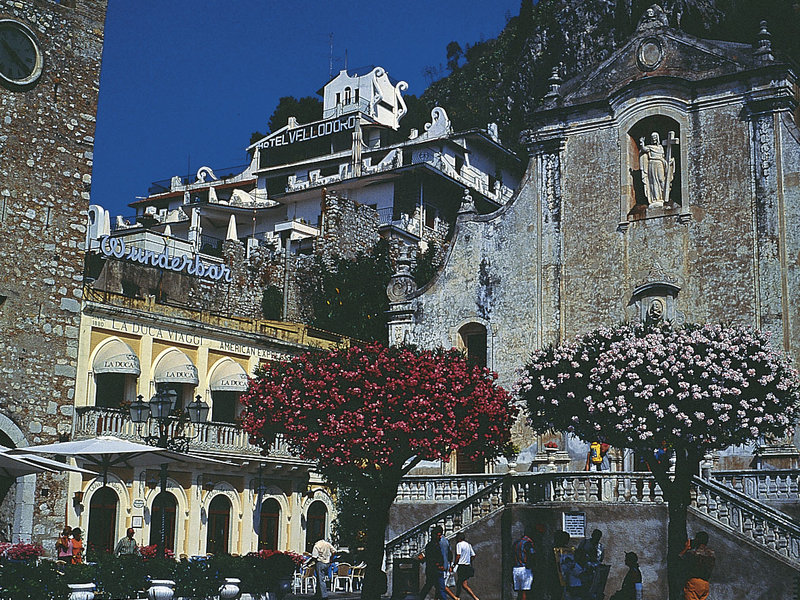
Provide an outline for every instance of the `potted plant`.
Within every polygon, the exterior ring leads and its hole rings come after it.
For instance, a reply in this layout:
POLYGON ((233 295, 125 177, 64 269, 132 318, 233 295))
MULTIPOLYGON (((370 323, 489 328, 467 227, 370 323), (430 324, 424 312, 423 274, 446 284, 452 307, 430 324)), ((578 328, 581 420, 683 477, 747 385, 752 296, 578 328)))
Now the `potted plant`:
POLYGON ((144 546, 140 549, 150 581, 150 586, 148 590, 148 598, 151 600, 172 600, 174 593, 175 583, 174 579, 177 564, 174 559, 174 552, 169 549, 165 549, 163 557, 158 556, 157 545, 144 546))
POLYGON ((69 596, 69 600, 93 600, 95 596, 96 586, 96 568, 94 565, 82 564, 75 564, 64 566, 64 577, 71 592, 69 596))

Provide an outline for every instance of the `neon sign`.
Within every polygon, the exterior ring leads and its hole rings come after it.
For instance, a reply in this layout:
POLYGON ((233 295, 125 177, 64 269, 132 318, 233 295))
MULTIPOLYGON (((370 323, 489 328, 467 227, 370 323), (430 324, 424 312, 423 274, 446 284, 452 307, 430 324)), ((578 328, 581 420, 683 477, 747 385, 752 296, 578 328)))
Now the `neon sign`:
POLYGON ((216 281, 223 280, 227 282, 232 281, 231 272, 228 266, 223 264, 207 264, 202 261, 199 254, 176 256, 169 255, 169 248, 165 248, 163 252, 157 253, 151 250, 146 250, 133 246, 126 245, 123 238, 115 238, 105 235, 99 238, 100 251, 104 256, 125 259, 142 264, 178 272, 183 272, 199 277, 211 279, 216 281))

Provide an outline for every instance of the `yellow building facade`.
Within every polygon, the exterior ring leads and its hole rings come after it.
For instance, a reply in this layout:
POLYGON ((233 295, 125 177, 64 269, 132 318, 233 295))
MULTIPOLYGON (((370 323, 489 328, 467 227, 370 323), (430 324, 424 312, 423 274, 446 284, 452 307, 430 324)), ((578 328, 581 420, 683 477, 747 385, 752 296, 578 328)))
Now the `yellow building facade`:
POLYGON ((166 490, 161 498, 160 465, 111 469, 105 485, 102 477, 70 475, 66 524, 83 529, 89 547, 109 551, 131 526, 141 546, 159 542, 161 535, 161 509, 165 514, 167 548, 188 556, 215 553, 243 554, 260 549, 304 551, 320 536, 329 536, 334 509, 333 499, 310 463, 293 456, 280 438, 265 451, 251 443, 237 421, 241 410, 237 397, 247 388, 248 377, 260 363, 285 359, 312 348, 329 349, 347 346, 348 339, 297 324, 250 319, 231 318, 155 303, 152 298, 137 299, 86 288, 81 318, 72 439, 85 439, 106 434, 141 443, 154 424, 133 424, 127 407, 139 396, 146 402, 159 390, 175 390, 178 410, 198 396, 210 406, 208 420, 195 425, 171 416, 167 425, 171 435, 187 436, 192 462, 169 464, 166 490))

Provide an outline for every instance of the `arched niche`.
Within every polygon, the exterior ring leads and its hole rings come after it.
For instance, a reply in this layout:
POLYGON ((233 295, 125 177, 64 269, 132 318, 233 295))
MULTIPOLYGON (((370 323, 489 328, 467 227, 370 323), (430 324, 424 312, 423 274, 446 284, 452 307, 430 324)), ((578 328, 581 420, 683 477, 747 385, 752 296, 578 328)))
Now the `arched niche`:
POLYGON ((620 202, 619 229, 624 232, 630 223, 638 220, 670 216, 677 216, 680 223, 689 218, 689 207, 690 203, 687 170, 687 151, 691 142, 692 128, 688 115, 689 104, 685 97, 688 90, 678 87, 673 90, 675 97, 653 97, 620 105, 617 112, 620 155, 620 202), (656 146, 664 151, 662 166, 666 160, 666 151, 669 146, 671 168, 663 175, 669 183, 667 203, 649 200, 645 187, 646 173, 651 155, 658 158, 658 153, 644 152, 647 146, 656 146), (658 144, 653 144, 653 132, 658 136, 658 144), (664 144, 665 140, 670 140, 669 144, 664 144))
MULTIPOLYGON (((17 478, 14 489, 9 489, 9 494, 13 494, 13 497, 7 497, 4 502, 13 502, 13 520, 11 530, 11 541, 15 543, 20 542, 30 542, 33 528, 33 515, 36 487, 36 475, 32 474, 17 478)), ((0 412, 0 430, 7 438, 13 448, 25 447, 29 444, 22 430, 9 418, 0 412)))

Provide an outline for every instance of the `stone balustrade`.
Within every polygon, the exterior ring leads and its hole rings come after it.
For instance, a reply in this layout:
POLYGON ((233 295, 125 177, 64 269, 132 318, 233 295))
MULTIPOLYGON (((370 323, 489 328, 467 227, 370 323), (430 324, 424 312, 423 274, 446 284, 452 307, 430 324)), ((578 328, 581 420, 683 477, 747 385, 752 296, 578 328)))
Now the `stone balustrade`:
MULTIPOLYGON (((249 436, 241 427, 231 424, 209 422, 194 424, 183 422, 177 419, 170 419, 168 426, 168 436, 184 435, 192 438, 189 447, 190 451, 224 452, 247 455, 260 455, 261 447, 249 443, 249 436)), ((137 442, 143 441, 141 435, 146 435, 145 425, 138 425, 132 422, 128 413, 118 409, 90 406, 92 407, 78 407, 75 438, 105 435, 111 435, 124 439, 137 442)), ((273 443, 267 456, 282 457, 291 457, 287 443, 279 436, 273 443)))
MULTIPOLYGON (((650 473, 642 472, 540 472, 536 473, 512 473, 502 476, 471 475, 454 478, 434 477, 408 477, 401 483, 398 502, 459 500, 457 504, 448 508, 387 543, 387 559, 415 556, 424 546, 434 525, 441 525, 449 537, 505 505, 513 503, 534 504, 664 504, 666 500, 662 490, 650 473)), ((692 484, 692 499, 691 510, 700 513, 720 526, 748 538, 766 550, 795 567, 800 567, 800 527, 784 514, 750 497, 744 493, 715 481, 694 477, 692 484)), ((797 494, 797 481, 791 473, 772 473, 727 472, 714 474, 724 481, 736 478, 735 482, 762 481, 762 494, 797 494), (781 485, 765 483, 769 476, 772 483, 780 476, 781 485)))
POLYGON ((503 506, 503 480, 497 477, 493 482, 484 486, 471 496, 450 507, 402 534, 386 544, 387 562, 397 558, 416 556, 424 547, 430 536, 430 529, 436 525, 442 526, 446 537, 452 537, 456 532, 489 515, 503 506))
POLYGON ((750 539, 760 546, 785 559, 796 568, 800 567, 800 527, 783 513, 754 500, 743 494, 712 480, 705 480, 695 476, 692 488, 692 509, 703 514, 721 527, 733 531, 750 539))
POLYGON ((395 501, 396 503, 437 502, 461 502, 484 488, 501 479, 500 475, 454 475, 452 476, 407 476, 401 481, 395 501))
POLYGON ((762 500, 800 500, 800 470, 792 469, 788 470, 758 471, 715 471, 710 474, 713 479, 753 499, 762 500))

